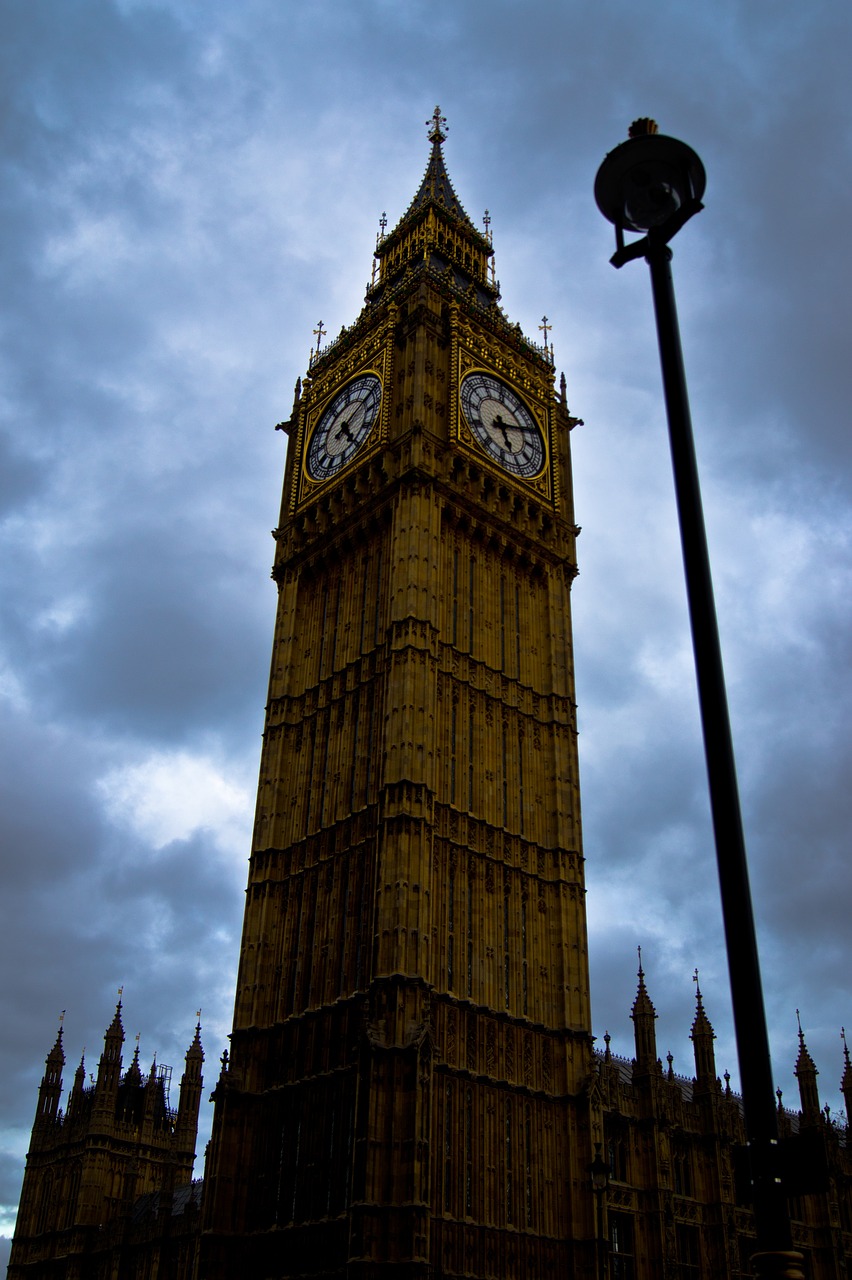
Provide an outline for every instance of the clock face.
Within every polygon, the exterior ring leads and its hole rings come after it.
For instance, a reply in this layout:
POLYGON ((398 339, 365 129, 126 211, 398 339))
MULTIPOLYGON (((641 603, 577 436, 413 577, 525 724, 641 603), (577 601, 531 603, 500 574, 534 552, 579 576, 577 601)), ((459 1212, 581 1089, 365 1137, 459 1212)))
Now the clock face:
POLYGON ((348 384, 337 394, 323 413, 310 439, 306 458, 308 474, 315 480, 325 480, 331 478, 344 468, 362 446, 377 422, 382 394, 381 382, 374 374, 363 374, 348 384))
POLYGON ((494 376, 479 371, 466 376, 461 385, 461 404, 464 417, 478 442, 488 455, 512 475, 531 479, 541 472, 545 463, 545 452, 542 434, 529 409, 510 387, 494 376))

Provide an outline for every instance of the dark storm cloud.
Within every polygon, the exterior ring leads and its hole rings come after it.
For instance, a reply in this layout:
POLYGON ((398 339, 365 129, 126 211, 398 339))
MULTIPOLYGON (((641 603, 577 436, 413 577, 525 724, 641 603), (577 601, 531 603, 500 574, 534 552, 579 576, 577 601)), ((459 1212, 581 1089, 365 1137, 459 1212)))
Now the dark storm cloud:
POLYGON ((572 408, 589 424, 574 433, 581 575, 573 587, 595 1031, 628 1056, 638 943, 658 1015, 658 1050, 688 1075, 696 964, 717 1039, 717 1067, 736 1073, 719 905, 647 276, 642 263, 612 271, 612 237, 591 200, 596 165, 641 113, 697 146, 708 168, 707 210, 677 238, 674 263, 708 519, 777 1074, 790 1103, 799 1006, 825 1098, 837 1106, 840 1024, 848 1019, 850 542, 845 177, 851 148, 844 100, 851 16, 837 7, 723 3, 704 13, 670 2, 648 10, 539 2, 363 4, 200 6, 145 0, 16 3, 5 6, 0 72, 3 198, 0 204, 0 671, 2 787, 4 1093, 2 1111, 12 1203, 43 1063, 62 1007, 70 1064, 84 1047, 92 1065, 123 982, 128 1041, 178 1068, 201 1004, 210 1083, 228 1026, 275 594, 268 577, 284 449, 272 426, 286 416, 319 319, 332 334, 359 312, 380 212, 399 218, 421 178, 427 154, 423 123, 438 100, 451 123, 445 155, 459 196, 475 222, 490 208, 505 308, 534 339, 547 312, 572 408))

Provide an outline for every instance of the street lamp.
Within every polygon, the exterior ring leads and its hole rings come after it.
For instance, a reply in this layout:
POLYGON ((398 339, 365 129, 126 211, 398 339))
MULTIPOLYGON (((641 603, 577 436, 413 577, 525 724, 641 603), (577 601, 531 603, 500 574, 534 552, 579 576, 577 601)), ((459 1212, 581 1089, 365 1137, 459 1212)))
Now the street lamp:
POLYGON ((643 256, 650 268, 666 406, 715 838, 748 1149, 758 1251, 751 1260, 757 1280, 804 1280, 801 1254, 792 1250, 787 1198, 779 1177, 778 1134, 769 1048, 726 693, 671 269, 670 239, 700 209, 706 181, 702 160, 684 142, 659 134, 654 120, 642 119, 630 126, 629 138, 606 156, 595 179, 595 199, 603 215, 616 226, 616 252, 610 261, 617 267, 643 256), (640 240, 625 244, 624 231, 645 233, 640 240))
POLYGON ((598 1267, 600 1280, 606 1280, 606 1263, 607 1243, 604 1231, 603 1204, 603 1198, 609 1184, 609 1167, 602 1157, 600 1142, 595 1142, 595 1153, 594 1158, 588 1169, 595 1198, 596 1206, 597 1238, 598 1267))

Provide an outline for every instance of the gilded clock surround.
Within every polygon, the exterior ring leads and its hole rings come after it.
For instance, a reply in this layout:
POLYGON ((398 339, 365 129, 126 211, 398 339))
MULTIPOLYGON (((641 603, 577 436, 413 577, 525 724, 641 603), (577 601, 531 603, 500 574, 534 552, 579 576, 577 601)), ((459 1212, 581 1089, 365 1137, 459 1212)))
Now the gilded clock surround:
POLYGON ((306 378, 301 396, 298 430, 291 445, 300 461, 298 486, 293 486, 289 503, 291 511, 299 504, 309 501, 316 493, 334 483, 351 467, 361 465, 375 452, 381 449, 387 438, 388 424, 388 402, 387 387, 390 376, 392 353, 388 339, 387 325, 381 331, 371 334, 346 353, 329 368, 320 367, 314 377, 306 378), (339 473, 327 478, 317 478, 311 475, 306 463, 310 442, 324 413, 341 391, 356 378, 368 374, 375 376, 382 386, 382 397, 377 421, 351 461, 339 473))

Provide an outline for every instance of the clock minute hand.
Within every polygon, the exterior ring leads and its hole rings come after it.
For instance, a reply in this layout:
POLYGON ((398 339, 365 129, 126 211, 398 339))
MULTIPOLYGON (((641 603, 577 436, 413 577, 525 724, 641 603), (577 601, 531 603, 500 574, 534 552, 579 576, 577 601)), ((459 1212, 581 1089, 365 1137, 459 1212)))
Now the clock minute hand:
POLYGON ((508 436, 507 424, 503 421, 502 416, 498 414, 494 419, 494 425, 498 427, 502 433, 504 438, 506 450, 512 454, 514 451, 508 436))

